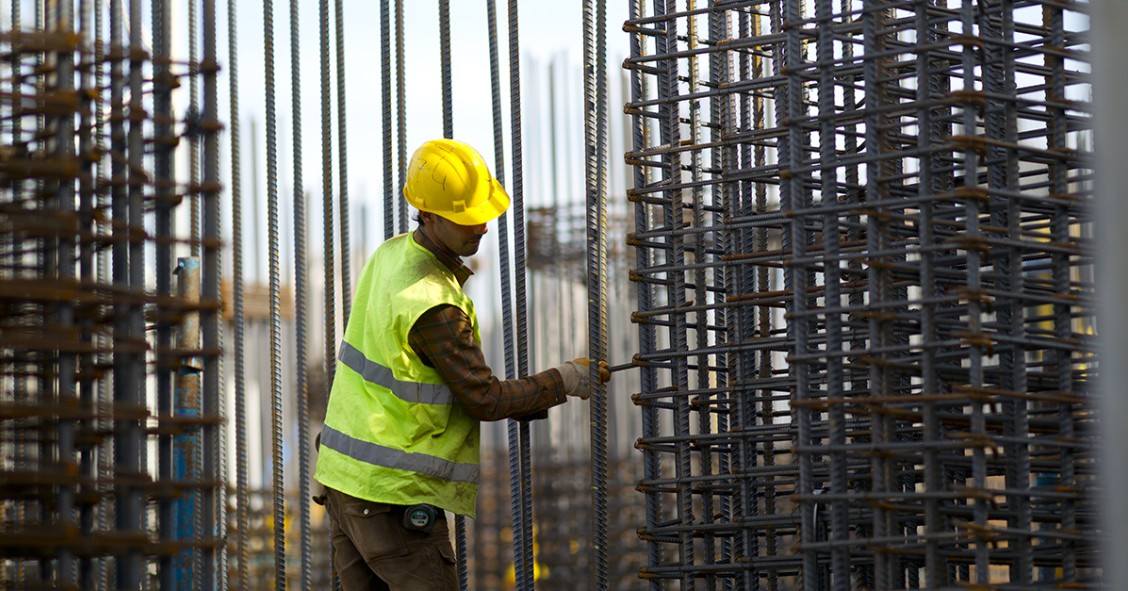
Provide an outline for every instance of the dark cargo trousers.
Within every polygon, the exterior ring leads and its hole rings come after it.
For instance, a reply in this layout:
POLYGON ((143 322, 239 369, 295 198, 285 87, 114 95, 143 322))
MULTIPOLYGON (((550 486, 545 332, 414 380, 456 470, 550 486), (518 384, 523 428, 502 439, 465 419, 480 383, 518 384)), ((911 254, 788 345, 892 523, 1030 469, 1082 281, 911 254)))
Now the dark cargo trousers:
POLYGON ((331 540, 334 551, 334 563, 343 591, 454 591, 458 589, 455 555, 451 546, 445 514, 440 511, 439 519, 430 533, 404 528, 403 521, 405 507, 361 500, 332 489, 326 489, 326 504, 331 520, 331 540))

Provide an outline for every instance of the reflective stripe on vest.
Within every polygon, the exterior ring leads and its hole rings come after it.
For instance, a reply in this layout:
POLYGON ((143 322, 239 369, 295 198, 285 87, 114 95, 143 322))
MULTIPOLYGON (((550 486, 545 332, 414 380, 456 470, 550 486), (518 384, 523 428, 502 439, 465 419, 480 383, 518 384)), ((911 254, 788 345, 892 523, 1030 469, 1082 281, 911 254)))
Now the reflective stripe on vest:
POLYGON ((479 480, 479 466, 475 464, 460 464, 429 455, 406 452, 353 438, 328 426, 324 426, 321 435, 320 444, 362 462, 384 467, 405 470, 440 478, 444 480, 477 484, 479 480))
POLYGON ((436 404, 444 405, 453 403, 453 395, 449 387, 444 384, 428 384, 396 380, 391 369, 370 360, 360 350, 343 340, 338 356, 340 362, 359 374, 364 380, 389 390, 399 399, 411 403, 436 404))

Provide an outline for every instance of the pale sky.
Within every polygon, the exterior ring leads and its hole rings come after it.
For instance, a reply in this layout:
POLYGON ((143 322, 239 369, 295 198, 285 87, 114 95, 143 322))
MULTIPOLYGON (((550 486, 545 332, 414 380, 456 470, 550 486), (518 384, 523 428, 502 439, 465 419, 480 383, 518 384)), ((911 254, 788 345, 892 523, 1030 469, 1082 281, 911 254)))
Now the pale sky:
MULTIPOLYGON (((368 246, 375 247, 383 237, 383 165, 381 75, 380 2, 344 2, 348 142, 349 198, 355 208, 363 201, 370 209, 368 246)), ((454 136, 476 146, 491 166, 494 160, 486 1, 451 0, 451 22, 454 136)), ((408 155, 422 140, 443 136, 437 0, 425 1, 404 1, 408 155)), ((303 184, 310 193, 310 247, 320 253, 322 175, 321 134, 321 67, 319 2, 300 2, 301 108, 303 184)), ((530 57, 543 69, 550 58, 567 59, 577 72, 575 94, 580 98, 578 71, 582 54, 582 2, 520 1, 519 6, 523 88, 528 88, 539 74, 530 68, 530 57)), ((238 54, 240 117, 243 127, 243 199, 252 196, 249 131, 250 119, 257 120, 259 137, 265 137, 264 34, 262 3, 258 0, 240 0, 238 7, 238 54)), ((275 94, 277 117, 279 195, 287 212, 293 183, 293 125, 291 89, 290 2, 275 2, 274 7, 275 94)), ((608 3, 608 71, 615 77, 628 50, 628 39, 621 26, 626 17, 626 2, 608 3)), ((498 3, 499 59, 502 69, 504 128, 510 130, 508 65, 509 61, 507 1, 498 3)), ((226 2, 221 2, 219 52, 225 64, 227 55, 226 2)), ((265 201, 265 147, 260 140, 260 192, 265 201)), ((353 211, 353 243, 361 246, 359 211, 353 211)), ((226 118, 227 79, 221 78, 221 104, 226 118)), ((526 109, 538 95, 530 89, 522 92, 526 109)), ((535 140, 528 135, 537 130, 525 122, 526 146, 535 140)), ((575 117, 575 131, 582 139, 582 120, 575 117)), ((338 139, 336 122, 332 129, 334 155, 338 139)), ((506 169, 511 173, 512 161, 507 142, 506 169)), ((526 161, 526 187, 530 186, 530 162, 526 161)), ((221 159, 225 180, 229 160, 221 159)), ((330 1, 330 31, 335 29, 330 1)), ((330 52, 335 60, 335 40, 331 40, 330 52)), ((581 97, 571 108, 582 109, 581 97)), ((331 107, 336 118, 337 105, 334 97, 331 107)), ((282 225, 291 223, 287 215, 282 225)))

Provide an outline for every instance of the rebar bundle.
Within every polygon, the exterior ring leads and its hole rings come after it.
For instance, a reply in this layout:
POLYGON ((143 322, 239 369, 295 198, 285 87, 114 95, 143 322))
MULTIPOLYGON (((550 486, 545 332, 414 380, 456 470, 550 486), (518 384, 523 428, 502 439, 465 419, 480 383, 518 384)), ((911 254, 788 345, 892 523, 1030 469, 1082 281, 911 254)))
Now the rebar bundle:
POLYGON ((833 1, 829 0, 657 1, 630 5, 632 100, 626 110, 633 116, 636 228, 628 240, 636 247, 642 391, 635 397, 644 417, 643 455, 650 561, 641 573, 657 588, 758 589, 1035 588, 1096 587, 1091 380, 1094 368, 1091 221, 1087 215, 1091 180, 1085 3, 1027 0, 833 1))

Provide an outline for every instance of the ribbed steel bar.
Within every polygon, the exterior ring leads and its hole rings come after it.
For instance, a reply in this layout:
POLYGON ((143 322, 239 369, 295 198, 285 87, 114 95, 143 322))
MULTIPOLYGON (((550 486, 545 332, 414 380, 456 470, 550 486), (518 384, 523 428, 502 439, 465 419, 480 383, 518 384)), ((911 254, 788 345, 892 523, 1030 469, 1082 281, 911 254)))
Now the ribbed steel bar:
POLYGON ((249 529, 249 482, 247 449, 246 330, 244 271, 243 214, 239 90, 237 0, 228 0, 227 10, 228 26, 228 57, 230 149, 230 187, 232 210, 232 314, 234 358, 234 413, 233 422, 235 441, 235 528, 241 534, 236 537, 235 550, 235 579, 232 587, 238 591, 247 591, 250 585, 248 570, 249 552, 246 533, 249 529))
MULTIPOLYGON (((133 173, 144 166, 144 120, 138 117, 129 121, 125 148, 127 156, 126 181, 127 190, 125 210, 130 228, 127 253, 128 263, 128 284, 136 293, 145 293, 145 236, 144 227, 145 189, 142 176, 133 173)), ((140 0, 129 0, 129 70, 128 75, 129 113, 143 112, 143 77, 142 8, 140 0)), ((129 379, 125 388, 136 389, 129 397, 129 402, 144 409, 147 395, 144 347, 129 358, 129 379)), ((127 427, 130 463, 135 473, 142 473, 146 465, 147 448, 143 426, 138 420, 127 427)), ((129 335, 143 343, 145 336, 144 305, 135 302, 128 310, 129 335)), ((139 530, 147 530, 147 515, 144 491, 137 488, 128 493, 138 514, 133 517, 139 530)), ((141 573, 131 573, 127 578, 141 582, 141 573)))
MULTIPOLYGON (((844 395, 844 379, 842 314, 829 310, 825 317, 827 354, 825 396, 837 403, 844 395)), ((831 62, 834 56, 833 26, 836 16, 831 0, 815 0, 815 20, 819 32, 816 59, 821 63, 831 62)), ((830 575, 830 588, 844 591, 852 588, 849 551, 845 545, 837 545, 832 551, 830 575)), ((830 502, 830 520, 828 538, 831 542, 848 540, 848 506, 844 499, 830 502)), ((829 493, 833 495, 845 495, 847 488, 848 457, 844 451, 838 451, 830 455, 830 480, 829 493)), ((818 107, 820 113, 834 113, 837 107, 835 94, 834 73, 829 67, 819 70, 818 107)), ((837 214, 832 211, 823 215, 822 221, 825 253, 828 258, 837 258, 842 238, 837 214)), ((828 117, 820 122, 818 145, 820 162, 834 162, 838 149, 831 138, 837 139, 834 120, 828 117)), ((827 308, 836 308, 842 297, 841 268, 836 264, 824 265, 825 289, 824 294, 827 308)), ((826 414, 829 425, 829 445, 841 447, 845 444, 846 435, 844 410, 840 404, 834 404, 826 414)), ((824 172, 820 174, 818 192, 820 203, 837 202, 837 176, 824 172)))
MULTIPOLYGON (((295 318, 295 380, 297 421, 295 425, 298 451, 298 484, 299 582, 302 589, 309 589, 312 579, 311 552, 312 537, 310 521, 309 429, 310 396, 307 369, 307 340, 306 325, 308 282, 307 264, 306 195, 302 173, 302 149, 303 141, 301 111, 300 26, 300 3, 292 0, 290 5, 291 63, 291 118, 293 129, 293 155, 294 167, 293 202, 295 318)), ((326 27, 325 2, 321 4, 322 67, 325 67, 324 59, 326 27)))
MULTIPOLYGON (((648 39, 636 23, 646 16, 646 0, 633 0, 629 5, 628 30, 632 31, 631 40, 631 61, 641 60, 649 51, 648 39)), ((648 579, 650 591, 659 591, 665 588, 663 578, 649 574, 666 563, 661 539, 645 534, 648 548, 647 563, 640 571, 640 575, 648 579)), ((636 108, 629 111, 632 115, 632 150, 636 153, 648 148, 650 139, 648 121, 643 110, 636 108)), ((646 494, 645 528, 657 527, 662 520, 665 505, 663 495, 646 494)), ((640 403, 642 416, 642 437, 654 437, 660 434, 659 413, 656 407, 640 403)), ((644 322, 639 324, 639 355, 647 355, 657 350, 657 331, 653 325, 644 322)), ((643 450, 643 476, 648 479, 659 479, 664 471, 660 454, 655 450, 643 450)), ((634 208, 634 235, 650 231, 652 221, 650 209, 646 203, 636 198, 634 208)), ((649 98, 647 78, 639 69, 631 69, 631 102, 636 103, 649 98)), ((646 313, 656 304, 654 289, 646 283, 640 283, 636 289, 639 313, 646 313)), ((644 364, 640 369, 640 392, 652 392, 658 389, 657 368, 644 364)), ((649 168, 635 165, 632 192, 650 184, 651 176, 649 168)), ((648 249, 635 248, 635 268, 642 271, 653 264, 654 256, 648 249)))
MULTIPOLYGON (((397 182, 394 193, 399 196, 398 192, 405 184, 407 161, 406 128, 406 73, 404 49, 404 0, 395 0, 395 47, 396 97, 397 163, 397 182)), ((398 209, 398 233, 405 233, 408 228, 408 217, 406 200, 397 197, 398 209)))
POLYGON ((226 580, 224 549, 226 508, 222 489, 226 484, 223 478, 224 440, 219 429, 224 411, 221 353, 223 349, 221 281, 222 216, 220 202, 221 185, 219 175, 219 132, 221 128, 218 99, 218 62, 215 0, 203 0, 203 59, 200 70, 203 86, 203 103, 200 121, 202 140, 202 274, 201 297, 205 305, 200 312, 203 366, 202 400, 204 421, 201 435, 203 459, 202 474, 211 480, 206 484, 201 482, 202 499, 200 508, 203 525, 199 541, 202 547, 203 572, 200 582, 204 589, 214 588, 226 580))
MULTIPOLYGON (((321 0, 320 8, 321 36, 321 106, 322 140, 322 178, 323 218, 324 298, 325 354, 327 377, 327 386, 331 386, 336 366, 336 349, 338 345, 336 337, 336 264, 334 230, 334 211, 332 177, 332 115, 331 108, 328 0, 321 0)), ((347 247, 342 244, 342 249, 347 247)))
MULTIPOLYGON (((193 257, 200 257, 200 249, 201 225, 200 221, 201 209, 200 196, 196 188, 200 179, 200 143, 199 130, 194 120, 200 116, 199 103, 198 80, 199 64, 198 41, 199 37, 198 24, 199 20, 198 7, 200 0, 187 0, 188 40, 189 92, 188 114, 189 124, 195 127, 188 135, 188 161, 189 185, 194 187, 190 195, 189 233, 192 240, 191 253, 193 257)), ((198 571, 198 563, 193 566, 198 571)), ((198 576, 198 572, 194 572, 194 576, 198 576)))
POLYGON ((438 0, 440 49, 440 68, 441 82, 443 133, 443 138, 453 138, 453 131, 452 76, 451 70, 450 5, 449 0, 438 0))
MULTIPOLYGON (((716 336, 717 342, 740 342, 752 335, 754 310, 743 308, 729 310, 719 306, 714 312, 716 325, 727 328, 716 336)), ((731 522, 754 517, 754 499, 749 482, 744 482, 730 497, 721 495, 719 521, 731 522)), ((754 423, 752 404, 739 393, 718 394, 718 400, 730 399, 729 416, 718 416, 717 432, 750 428, 754 423)), ((750 186, 729 180, 715 187, 714 201, 727 215, 737 217, 749 204, 750 186)), ((747 105, 748 100, 738 103, 738 97, 715 97, 709 99, 709 116, 715 126, 709 130, 712 137, 721 138, 726 131, 734 126, 738 106, 747 105)), ((709 71, 708 84, 716 88, 729 84, 733 77, 732 66, 737 65, 743 69, 750 67, 746 56, 741 56, 741 64, 719 53, 711 53, 708 62, 709 71)), ((731 355, 717 356, 717 363, 732 372, 731 378, 723 371, 717 373, 718 385, 723 388, 729 383, 739 383, 754 371, 753 359, 731 355)), ((712 10, 708 17, 709 43, 729 37, 735 19, 738 26, 747 27, 747 20, 718 9, 716 2, 710 2, 712 10)), ((747 532, 737 536, 721 538, 721 563, 731 562, 734 556, 754 556, 757 552, 757 540, 747 532)), ((755 461, 750 442, 739 442, 727 453, 721 453, 718 462, 718 471, 731 473, 755 461)), ((738 251, 751 241, 751 231, 737 230, 720 234, 716 240, 723 257, 738 251)), ((709 152, 712 164, 723 170, 735 168, 741 160, 738 147, 717 145, 709 152)), ((732 292, 751 284, 751 274, 745 269, 722 269, 718 278, 728 292, 732 292)), ((747 569, 736 573, 734 577, 722 581, 723 589, 759 589, 759 580, 747 569)), ((701 429, 708 432, 712 416, 702 412, 701 429)), ((704 278, 700 278, 696 300, 705 300, 704 278)), ((743 123, 747 124, 749 117, 745 106, 743 123)), ((699 213, 695 218, 695 224, 704 222, 699 213)), ((724 301, 720 295, 713 295, 717 303, 724 301)), ((699 380, 699 388, 708 386, 699 380)), ((706 365, 705 357, 698 365, 706 365)))
MULTIPOLYGON (((60 405, 74 404, 77 400, 77 357, 74 353, 60 351, 57 360, 55 397, 60 405)), ((51 247, 56 250, 56 275, 63 283, 73 283, 77 279, 75 254, 76 236, 63 233, 51 247)), ((63 419, 57 426, 57 464, 74 471, 76 460, 76 422, 63 419)), ((54 133, 53 144, 57 154, 71 154, 75 152, 75 121, 73 113, 66 112, 50 124, 54 133)), ((66 48, 55 55, 55 88, 60 93, 73 93, 75 84, 75 56, 72 48, 66 48)), ((56 502, 57 524, 61 529, 76 528, 76 490, 68 486, 57 488, 56 502)), ((78 567, 74 549, 65 545, 56 552, 59 583, 64 586, 77 584, 78 579, 78 567)), ((64 179, 57 182, 53 197, 55 207, 64 215, 73 215, 75 210, 75 185, 72 179, 64 179)), ((73 31, 73 2, 62 2, 56 8, 57 13, 53 28, 60 33, 73 31)), ((74 303, 63 300, 53 311, 56 322, 63 326, 72 326, 76 321, 74 303)))
MULTIPOLYGON (((524 543, 524 500, 526 492, 524 485, 524 450, 521 426, 517 420, 511 418, 507 423, 507 433, 511 521, 513 536, 513 558, 515 583, 519 589, 529 589, 525 574, 532 566, 526 563, 527 554, 523 551, 524 543)), ((507 380, 517 378, 517 362, 512 282, 513 274, 510 262, 510 212, 506 211, 498 218, 499 276, 502 308, 503 346, 507 380)), ((495 157, 495 176, 501 179, 505 179, 504 152, 504 121, 501 98, 499 47, 497 39, 496 3, 492 0, 487 0, 487 14, 489 21, 489 44, 491 71, 491 87, 495 157)), ((513 189, 511 182, 509 188, 511 194, 513 189)))
MULTIPOLYGON (((295 318, 295 364, 296 380, 294 386, 296 391, 299 487, 298 491, 300 583, 301 589, 310 589, 312 577, 312 568, 310 512, 309 437, 310 387, 307 373, 306 326, 308 279, 306 192, 304 188, 302 172, 302 125, 300 104, 302 99, 301 73, 299 1, 292 0, 290 5, 291 17, 291 116, 293 131, 293 149, 294 170, 293 199, 295 318)), ((320 4, 320 23, 323 93, 326 76, 327 24, 326 5, 324 1, 320 4)), ((326 97, 322 96, 323 106, 326 97)))
MULTIPOLYGON (((77 201, 80 223, 85 227, 95 227, 93 216, 96 200, 94 193, 95 178, 94 173, 96 157, 90 157, 94 152, 94 128, 89 96, 77 113, 77 121, 78 153, 86 155, 79 176, 77 201)), ((76 377, 78 402, 81 407, 96 413, 96 382, 91 378, 96 361, 93 351, 79 357, 76 377)), ((95 250, 91 241, 79 241, 74 250, 77 254, 76 262, 79 281, 89 284, 97 282, 95 250)), ((97 443, 85 441, 78 449, 78 472, 91 483, 97 479, 97 443)), ((79 559, 77 582, 83 589, 97 588, 95 562, 102 562, 96 557, 84 556, 79 559)), ((82 536, 92 536, 95 530, 96 502, 79 505, 77 524, 82 536)), ((83 0, 77 3, 76 30, 87 31, 93 28, 92 18, 94 13, 90 2, 83 0)), ((94 346, 95 337, 94 318, 78 319, 81 341, 89 346, 94 346)), ((94 68, 78 68, 76 84, 78 88, 90 88, 94 68)), ((93 55, 92 38, 85 37, 79 47, 84 54, 93 55)), ((79 426, 84 432, 97 428, 94 418, 88 418, 79 426)))
MULTIPOLYGON (((982 585, 989 581, 987 540, 976 534, 987 527, 987 499, 980 497, 969 501, 975 508, 967 545, 975 550, 974 572, 968 571, 969 578, 982 585)), ((974 189, 980 185, 979 176, 982 154, 975 146, 963 146, 962 179, 964 189, 974 189)), ((983 387, 984 343, 976 343, 968 348, 967 363, 969 371, 968 384, 973 388, 983 387)), ((970 292, 980 291, 982 284, 983 261, 977 249, 965 249, 967 286, 970 292)), ((962 205, 966 213, 964 235, 971 241, 981 237, 981 201, 968 198, 962 205)), ((986 487, 987 471, 985 464, 985 450, 983 446, 974 446, 971 450, 972 458, 971 481, 974 489, 981 490, 986 487)), ((972 298, 967 305, 966 319, 969 332, 973 334, 982 332, 984 302, 972 298)), ((977 81, 975 55, 968 50, 961 53, 962 83, 964 88, 975 88, 977 81)), ((982 405, 974 403, 971 407, 971 437, 985 437, 986 419, 982 405)), ((965 2, 960 13, 960 23, 964 30, 971 30, 974 20, 974 5, 965 2)), ((961 111, 964 129, 975 129, 978 123, 978 113, 968 107, 961 111)))
MULTIPOLYGON (((694 270, 690 287, 694 301, 702 303, 704 308, 694 313, 692 326, 687 333, 687 343, 692 337, 694 346, 700 353, 696 358, 696 368, 694 372, 698 389, 706 388, 716 374, 709 370, 711 364, 708 344, 712 341, 708 316, 712 316, 708 303, 714 294, 707 287, 707 274, 713 271, 702 264, 694 270)), ((706 202, 706 192, 702 183, 704 159, 714 156, 709 150, 694 150, 689 153, 690 203, 691 227, 705 226, 705 219, 711 209, 706 202)), ((686 21, 686 44, 690 54, 687 65, 687 95, 697 97, 703 84, 700 65, 702 56, 697 55, 696 51, 700 45, 699 17, 696 13, 697 0, 687 0, 687 13, 695 14, 686 21)), ((703 434, 713 431, 713 421, 723 421, 726 415, 716 413, 710 402, 713 395, 706 394, 700 399, 701 403, 696 410, 696 428, 703 434)), ((692 145, 700 145, 706 130, 702 128, 701 110, 703 98, 695 98, 688 102, 689 140, 692 145)), ((694 259, 705 261, 715 256, 716 250, 704 234, 690 235, 689 251, 694 259)), ((701 512, 703 525, 709 524, 718 518, 719 499, 709 491, 701 495, 701 512)), ((701 539, 705 565, 712 565, 718 550, 718 540, 708 533, 701 539)), ((713 471, 715 459, 720 460, 710 446, 702 446, 699 470, 707 474, 713 471)), ((707 573, 702 584, 711 591, 717 588, 718 578, 707 573)), ((716 200, 720 191, 715 191, 709 197, 716 200)))
POLYGON ((607 359, 607 289, 606 285, 607 247, 606 145, 607 141, 606 3, 598 0, 585 2, 583 6, 584 36, 584 64, 585 198, 587 247, 586 252, 588 296, 588 356, 592 362, 589 369, 593 395, 590 400, 591 476, 592 502, 591 532, 593 569, 590 589, 608 590, 608 509, 607 388, 600 382, 598 362, 607 359))
MULTIPOLYGON (((516 300, 516 315, 514 319, 516 331, 517 376, 525 376, 530 374, 529 359, 528 300, 526 258, 524 177, 523 139, 520 64, 519 10, 517 0, 509 0, 508 7, 509 70, 510 80, 510 139, 513 158, 512 179, 509 191, 513 201, 514 257, 515 272, 513 288, 516 300)), ((515 551, 523 552, 526 569, 518 574, 522 581, 518 588, 533 589, 534 581, 533 526, 533 502, 530 423, 526 421, 519 424, 519 441, 521 456, 521 519, 519 523, 520 540, 515 551)))
POLYGON ((264 0, 263 8, 264 22, 267 172, 268 232, 270 306, 271 428, 271 444, 274 572, 274 588, 280 591, 286 588, 285 510, 282 445, 283 420, 280 297, 279 245, 276 124, 274 66, 274 35, 273 24, 274 12, 272 0, 264 0))
POLYGON ((740 588, 937 588, 963 584, 1025 588, 1095 584, 1094 540, 1056 534, 1091 519, 1093 480, 1079 467, 1093 465, 1089 393, 1093 294, 1087 151, 1090 147, 1084 39, 1086 5, 1013 0, 900 2, 717 0, 705 8, 693 2, 658 2, 649 16, 634 5, 626 27, 637 45, 625 64, 636 79, 627 111, 636 117, 635 146, 626 158, 636 169, 637 231, 628 239, 640 256, 632 276, 639 288, 640 362, 656 373, 634 400, 643 407, 642 459, 654 462, 641 486, 650 508, 642 535, 655 548, 643 576, 740 588), (712 22, 709 43, 699 43, 695 19, 706 13, 712 22), (707 417, 684 429, 678 419, 687 404, 707 417), (724 503, 731 502, 733 525, 724 522, 724 503), (654 140, 646 133, 651 125, 666 133, 654 140), (708 115, 696 105, 710 100, 708 115))
POLYGON ((203 62, 201 66, 204 100, 200 123, 202 136, 203 188, 202 220, 203 224, 203 271, 201 295, 206 305, 200 314, 204 374, 203 389, 203 473, 209 479, 201 483, 203 530, 199 539, 204 548, 202 553, 204 572, 201 582, 205 589, 216 588, 227 589, 227 438, 221 429, 227 410, 226 386, 223 380, 223 317, 222 279, 223 219, 221 195, 223 187, 220 181, 220 131, 223 125, 220 117, 219 96, 219 62, 216 0, 203 0, 203 62))
POLYGON ((341 263, 341 310, 342 318, 348 318, 351 308, 352 295, 351 246, 350 226, 351 216, 348 187, 348 171, 346 97, 344 18, 343 0, 334 0, 336 59, 337 116, 338 130, 338 198, 341 263))
MULTIPOLYGON (((929 106, 930 99, 948 85, 942 73, 944 64, 924 51, 917 55, 917 99, 921 106, 918 113, 922 132, 918 134, 917 147, 923 152, 934 142, 939 141, 947 130, 942 111, 929 106)), ((925 466, 922 480, 927 490, 936 490, 943 478, 938 471, 937 454, 933 448, 940 435, 935 403, 925 403, 923 411, 922 438, 930 448, 925 453, 925 466)), ((951 181, 943 172, 943 163, 938 157, 922 158, 918 194, 923 197, 933 193, 946 191, 951 181)), ((942 584, 941 574, 947 570, 935 541, 929 541, 926 546, 924 565, 927 573, 927 584, 934 587, 942 584)), ((921 257, 919 278, 923 297, 936 297, 935 256, 932 252, 923 252, 921 257)), ((929 348, 922 352, 921 359, 922 384, 924 392, 937 392, 939 380, 936 375, 937 360, 935 349, 929 348)), ((919 238, 923 244, 934 243, 934 206, 928 201, 920 209, 919 238)), ((936 499, 929 499, 925 503, 923 521, 925 534, 936 534, 944 528, 936 499)), ((920 324, 921 338, 927 342, 935 342, 938 338, 937 325, 931 309, 922 309, 920 324)), ((932 29, 926 11, 917 14, 916 33, 918 38, 933 41, 941 31, 932 29)))
MULTIPOLYGON (((1069 123, 1063 103, 1067 101, 1067 82, 1065 60, 1056 55, 1047 54, 1043 57, 1045 98, 1050 119, 1046 124, 1046 147, 1053 152, 1063 152, 1071 148, 1066 141, 1069 123)), ((1050 241, 1067 243, 1086 238, 1086 233, 1075 225, 1069 206, 1056 206, 1053 212, 1048 232, 1050 241)), ((1042 6, 1042 30, 1047 36, 1046 43, 1051 47, 1062 47, 1066 45, 1065 14, 1061 7, 1048 4, 1042 6)), ((1066 293, 1070 291, 1076 272, 1070 256, 1065 253, 1056 252, 1051 255, 1052 278, 1054 293, 1066 293)), ((1058 340, 1074 339, 1076 333, 1074 307, 1064 302, 1058 302, 1053 305, 1053 335, 1058 340)), ((1076 379, 1072 352, 1058 349, 1051 353, 1059 391, 1071 391, 1076 379)), ((1062 195, 1070 193, 1071 166, 1067 158, 1057 157, 1049 164, 1047 173, 1051 194, 1062 195)), ((1074 455, 1062 455, 1058 484, 1067 487, 1083 487, 1077 472, 1080 463, 1074 455)), ((1064 404, 1057 409, 1057 415, 1061 423, 1061 436, 1070 439, 1078 436, 1078 415, 1073 405, 1064 404)), ((1077 549, 1070 540, 1063 544, 1062 580, 1069 581, 1077 579, 1079 565, 1077 549)), ((1073 499, 1067 499, 1060 504, 1062 528, 1082 527, 1077 504, 1073 499)))
POLYGON ((306 346, 307 331, 306 318, 308 283, 307 275, 306 216, 306 197, 304 191, 296 191, 293 204, 295 280, 295 345, 296 381, 298 424, 299 500, 301 559, 301 589, 310 589, 312 582, 311 550, 312 535, 308 502, 310 495, 309 467, 310 457, 309 427, 310 401, 309 382, 306 370, 307 357, 306 346))
MULTIPOLYGON (((174 123, 171 100, 172 89, 170 44, 171 26, 171 6, 162 0, 157 0, 152 7, 152 21, 154 56, 154 96, 155 136, 164 139, 155 145, 154 162, 155 181, 157 185, 155 227, 157 235, 169 236, 173 234, 174 177, 175 167, 173 156, 175 145, 172 141, 174 123)), ((176 361, 171 359, 172 327, 167 321, 157 324, 157 356, 170 357, 164 368, 158 368, 156 376, 158 414, 169 416, 173 411, 173 387, 172 374, 169 369, 176 366, 176 361)), ((157 296, 172 296, 172 253, 170 244, 165 243, 157 246, 155 263, 157 296)), ((173 439, 168 433, 158 437, 159 479, 170 481, 173 477, 173 439)), ((161 539, 167 542, 176 538, 172 499, 164 498, 158 501, 158 516, 161 539)), ((173 569, 172 556, 162 556, 159 562, 161 575, 160 588, 175 589, 177 574, 173 569)))
MULTIPOLYGON (((800 70, 803 59, 802 29, 794 25, 803 19, 804 6, 801 2, 784 0, 773 15, 773 26, 784 33, 784 41, 777 47, 778 53, 774 62, 780 77, 780 87, 777 101, 778 109, 786 120, 796 121, 804 109, 804 91, 801 78, 794 76, 786 76, 784 72, 800 70)), ((783 172, 787 166, 802 166, 808 137, 802 125, 788 125, 778 140, 780 164, 779 209, 786 214, 807 209, 808 192, 801 179, 783 172)), ((809 306, 808 285, 813 275, 805 265, 784 274, 783 289, 789 295, 787 308, 801 314, 809 306)), ((809 235, 805 219, 800 217, 782 226, 780 238, 781 250, 800 258, 805 256, 809 235)), ((800 584, 805 591, 813 591, 829 585, 824 567, 819 567, 817 554, 806 546, 801 554, 800 584)), ((800 538, 807 543, 817 541, 825 533, 816 528, 817 507, 813 502, 801 505, 799 513, 800 538)), ((794 387, 794 398, 801 403, 808 397, 811 384, 811 363, 792 362, 789 368, 794 387)), ((812 437, 812 408, 806 404, 797 408, 792 419, 796 425, 796 443, 800 446, 818 444, 812 437)), ((810 319, 802 318, 786 324, 786 338, 799 351, 807 350, 812 325, 810 319)), ((813 459, 809 454, 797 457, 797 492, 814 492, 813 459)))
MULTIPOLYGON (((450 28, 450 13, 449 0, 439 0, 440 69, 443 112, 443 138, 454 139, 453 120, 450 28)), ((460 589, 465 590, 468 584, 467 557, 468 544, 465 517, 461 515, 455 515, 454 520, 455 526, 454 537, 456 553, 457 572, 460 589)), ((400 209, 401 226, 405 224, 406 210, 401 202, 400 209)), ((405 165, 401 157, 401 166, 405 165)), ((385 115, 390 117, 390 112, 385 115)))
POLYGON ((382 129, 384 165, 383 170, 383 182, 385 198, 384 203, 384 235, 385 241, 395 235, 395 215, 396 205, 403 199, 398 199, 393 187, 392 94, 391 81, 392 68, 391 61, 391 20, 389 0, 380 0, 381 72, 382 129))
MULTIPOLYGON (((502 104, 496 0, 486 0, 487 28, 491 89, 492 123, 494 146, 494 174, 503 182, 506 177, 503 109, 502 104)), ((502 311, 503 348, 507 379, 516 378, 512 316, 512 298, 509 259, 509 213, 504 213, 498 219, 499 270, 502 311)), ((519 485, 521 468, 518 441, 518 427, 513 419, 507 422, 510 498, 510 520, 514 543, 520 540, 520 508, 521 490, 519 485)), ((516 543, 513 551, 514 577, 516 583, 523 580, 521 575, 524 571, 524 555, 516 550, 516 543)), ((468 577, 464 579, 460 570, 460 590, 468 588, 468 577)), ((465 549, 459 543, 458 551, 461 565, 465 549)))

